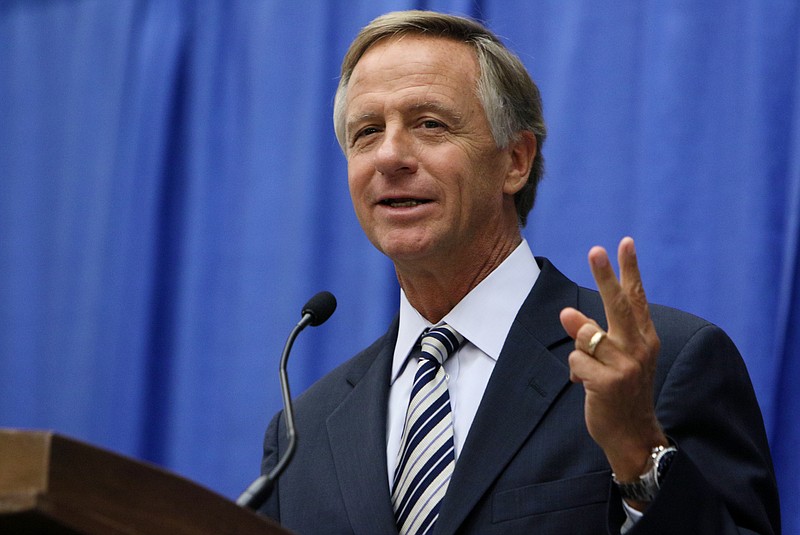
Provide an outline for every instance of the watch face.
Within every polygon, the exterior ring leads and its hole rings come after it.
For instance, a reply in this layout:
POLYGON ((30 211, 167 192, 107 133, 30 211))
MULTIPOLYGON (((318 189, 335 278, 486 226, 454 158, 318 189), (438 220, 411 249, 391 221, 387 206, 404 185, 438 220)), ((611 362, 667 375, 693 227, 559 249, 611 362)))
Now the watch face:
POLYGON ((675 449, 669 449, 662 454, 658 460, 658 464, 656 474, 656 483, 660 488, 661 482, 666 475, 672 462, 674 457, 677 452, 675 449))
POLYGON ((654 463, 646 473, 641 475, 638 481, 627 483, 620 483, 612 473, 613 480, 623 498, 637 501, 648 502, 652 501, 656 495, 677 451, 674 446, 666 447, 661 446, 653 450, 651 457, 654 463))

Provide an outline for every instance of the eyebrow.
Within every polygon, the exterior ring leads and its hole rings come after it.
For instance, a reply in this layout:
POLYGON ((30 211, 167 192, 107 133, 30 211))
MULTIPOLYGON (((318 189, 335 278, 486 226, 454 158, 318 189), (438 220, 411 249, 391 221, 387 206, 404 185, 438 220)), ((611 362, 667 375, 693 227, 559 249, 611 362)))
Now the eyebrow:
POLYGON ((410 105, 409 110, 413 112, 428 111, 432 111, 437 112, 451 119, 458 121, 462 119, 462 115, 455 110, 454 108, 447 106, 435 101, 423 101, 410 105))
POLYGON ((354 125, 368 122, 372 122, 380 117, 380 114, 373 112, 366 112, 368 113, 361 114, 355 117, 348 118, 345 124, 345 131, 348 132, 351 130, 354 125))

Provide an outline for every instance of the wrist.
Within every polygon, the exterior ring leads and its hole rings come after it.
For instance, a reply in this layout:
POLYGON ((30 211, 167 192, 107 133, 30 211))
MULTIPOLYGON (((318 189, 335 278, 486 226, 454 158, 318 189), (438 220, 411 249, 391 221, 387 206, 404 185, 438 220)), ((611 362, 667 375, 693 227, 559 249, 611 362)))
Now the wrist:
POLYGON ((677 448, 665 441, 665 445, 660 445, 652 449, 647 460, 647 468, 634 479, 618 477, 616 473, 612 475, 613 480, 624 499, 638 504, 651 502, 655 497, 660 489, 666 476, 674 456, 677 452, 677 448))
POLYGON ((616 442, 614 449, 604 448, 611 468, 619 481, 628 482, 634 482, 643 474, 652 467, 652 454, 655 448, 662 445, 666 446, 672 444, 668 438, 659 426, 651 432, 641 433, 632 440, 616 442))

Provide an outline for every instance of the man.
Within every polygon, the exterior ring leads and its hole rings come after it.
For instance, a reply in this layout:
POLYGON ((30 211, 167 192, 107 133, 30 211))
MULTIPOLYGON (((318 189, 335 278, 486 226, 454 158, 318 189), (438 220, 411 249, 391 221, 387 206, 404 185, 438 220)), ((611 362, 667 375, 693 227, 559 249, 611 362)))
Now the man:
MULTIPOLYGON (((335 105, 335 128, 348 162, 348 182, 356 214, 371 243, 393 261, 402 291, 400 313, 383 337, 311 387, 295 402, 299 450, 261 511, 297 533, 571 533, 779 533, 778 499, 762 419, 742 360, 729 338, 713 325, 684 313, 646 303, 631 238, 622 239, 618 253, 621 276, 618 282, 605 251, 596 246, 588 257, 600 293, 577 287, 544 259, 535 260, 521 233, 543 171, 541 149, 545 134, 538 91, 519 60, 482 26, 466 19, 425 12, 402 12, 377 18, 358 35, 345 58, 335 105), (416 417, 417 408, 431 409, 425 418, 416 417), (419 338, 430 329, 440 338, 419 338)), ((267 430, 262 470, 270 471, 285 447, 285 431, 279 414, 267 430)))

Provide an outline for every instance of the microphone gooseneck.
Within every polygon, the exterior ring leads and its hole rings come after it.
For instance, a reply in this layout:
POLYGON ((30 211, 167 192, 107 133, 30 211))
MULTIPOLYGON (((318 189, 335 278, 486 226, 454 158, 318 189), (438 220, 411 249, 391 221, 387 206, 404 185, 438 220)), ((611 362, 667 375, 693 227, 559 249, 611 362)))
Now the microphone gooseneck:
POLYGON ((308 325, 317 326, 327 321, 336 309, 336 299, 330 292, 322 291, 313 296, 306 304, 301 311, 302 318, 291 331, 286 343, 280 360, 279 371, 281 388, 284 410, 284 419, 288 444, 286 450, 273 469, 268 473, 260 476, 242 493, 236 501, 237 505, 251 509, 256 510, 263 504, 277 479, 285 469, 295 453, 297 442, 297 437, 291 397, 287 371, 287 364, 289 355, 294 342, 301 331, 308 325))

